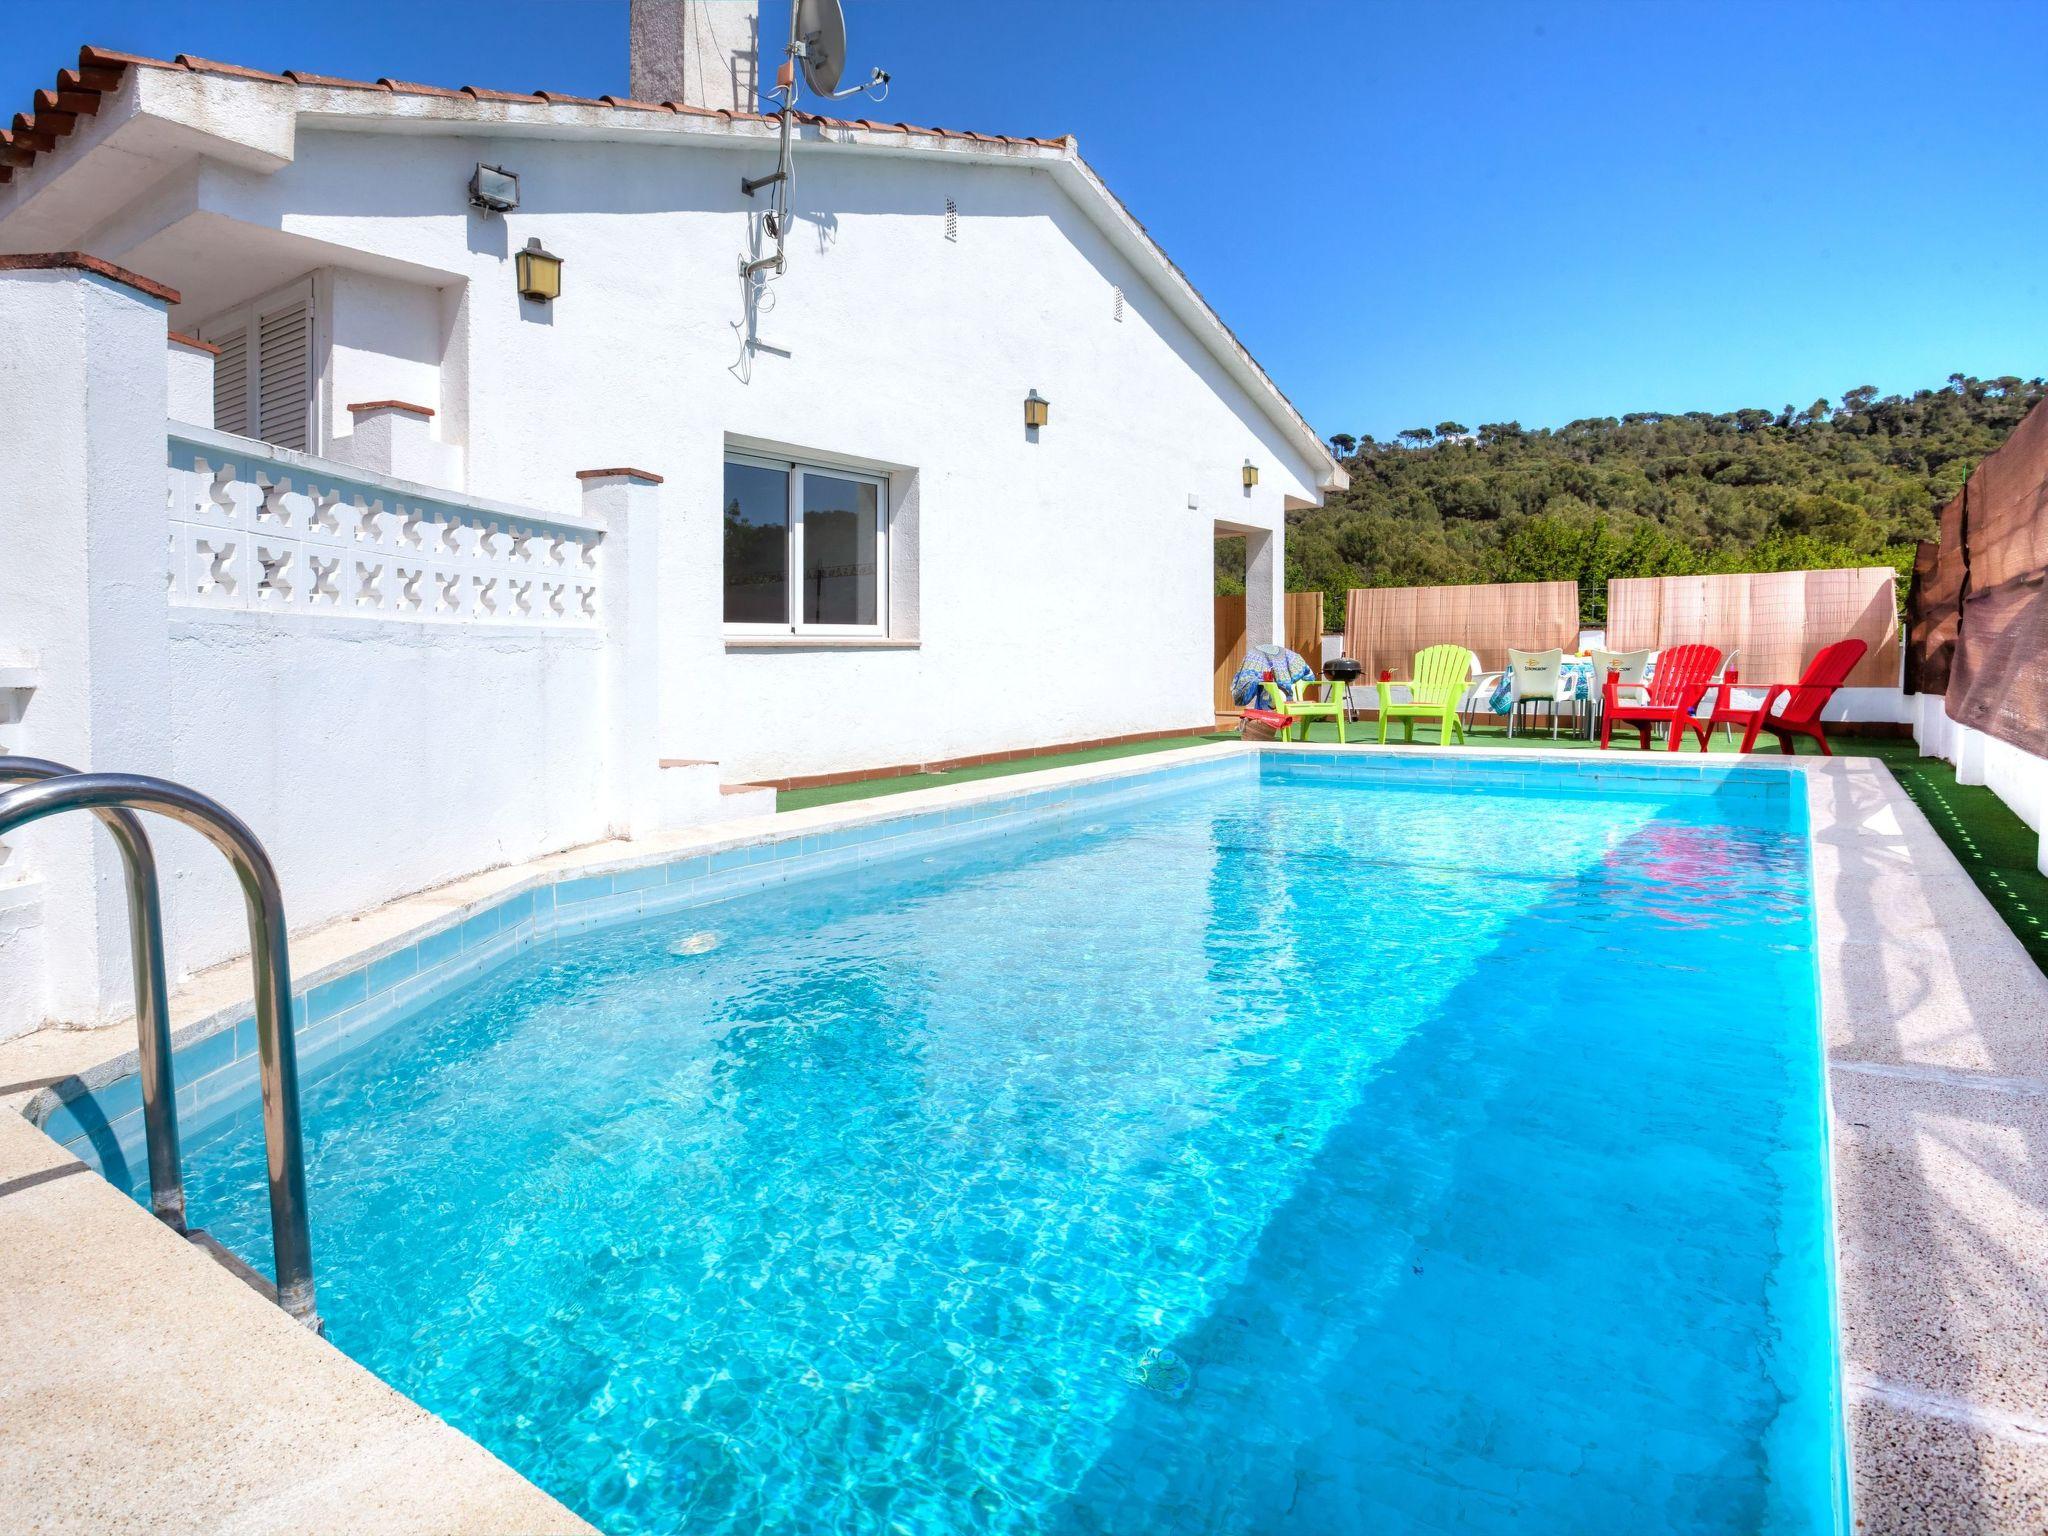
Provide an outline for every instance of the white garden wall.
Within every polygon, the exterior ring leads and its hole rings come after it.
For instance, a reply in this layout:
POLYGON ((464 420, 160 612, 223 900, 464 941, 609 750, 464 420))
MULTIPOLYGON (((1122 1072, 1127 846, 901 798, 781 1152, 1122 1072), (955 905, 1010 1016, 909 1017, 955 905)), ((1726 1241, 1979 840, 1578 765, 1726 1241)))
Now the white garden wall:
MULTIPOLYGON (((476 870, 601 838, 607 833, 602 655, 598 635, 415 625, 379 620, 220 612, 175 618, 170 626, 169 776, 216 797, 250 822, 278 865, 294 927, 316 924, 476 870)), ((224 861, 194 835, 169 827, 160 838, 173 975, 237 954, 246 942, 237 890, 224 861)))
MULTIPOLYGON (((169 682, 163 647, 131 644, 137 635, 162 634, 165 608, 163 426, 169 385, 164 301, 76 269, 0 271, 0 547, 0 670, 8 687, 0 699, 0 750, 85 765, 118 763, 134 772, 161 773, 170 759, 161 713, 169 682)), ((16 1033, 46 1017, 95 1019, 129 1007, 128 926, 120 868, 109 838, 85 815, 72 814, 7 833, 0 868, 0 1035, 16 1033)))
MULTIPOLYGON (((23 429, 0 453, 0 751, 171 778, 219 799, 252 826, 276 862, 293 927, 315 925, 490 866, 601 838, 628 823, 614 790, 602 519, 443 496, 367 471, 167 422, 162 414, 183 363, 165 364, 165 305, 115 279, 62 269, 0 273, 0 405, 23 429)), ((74 812, 8 834, 0 864, 0 1037, 51 1019, 88 1022, 128 1010, 127 910, 110 841, 74 812)), ((153 817, 173 977, 242 952, 247 939, 240 894, 223 860, 195 834, 153 817)))
POLYGON ((1911 699, 1917 710, 1915 734, 1923 756, 1937 756, 1955 765, 1958 783, 1988 787, 2042 837, 2037 866, 2048 875, 2048 761, 1953 720, 1947 715, 1944 698, 1938 695, 1916 695, 1911 699))

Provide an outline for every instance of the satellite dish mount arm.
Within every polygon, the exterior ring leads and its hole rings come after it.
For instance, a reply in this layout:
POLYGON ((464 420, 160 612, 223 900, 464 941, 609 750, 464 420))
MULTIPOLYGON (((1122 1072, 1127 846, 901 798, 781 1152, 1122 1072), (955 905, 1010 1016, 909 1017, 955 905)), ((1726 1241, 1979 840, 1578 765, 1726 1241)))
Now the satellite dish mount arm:
POLYGON ((763 188, 774 188, 772 206, 764 214, 764 225, 775 243, 774 254, 740 262, 742 278, 749 280, 771 268, 779 277, 786 268, 785 249, 788 224, 789 190, 793 180, 793 126, 799 90, 798 70, 816 94, 829 101, 867 92, 877 101, 885 99, 891 78, 886 71, 874 68, 867 82, 842 90, 837 88, 845 53, 845 32, 838 0, 792 0, 789 39, 773 93, 780 125, 777 168, 765 177, 742 179, 742 192, 750 198, 763 188))

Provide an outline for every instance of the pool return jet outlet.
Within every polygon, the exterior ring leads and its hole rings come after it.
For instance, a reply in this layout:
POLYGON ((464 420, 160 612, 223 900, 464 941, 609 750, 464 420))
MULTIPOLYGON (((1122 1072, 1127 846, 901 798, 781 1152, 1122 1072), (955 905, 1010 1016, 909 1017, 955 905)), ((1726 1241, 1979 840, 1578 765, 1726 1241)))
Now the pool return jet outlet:
POLYGON ((228 859, 242 888, 248 917, 275 1277, 274 1299, 289 1315, 317 1333, 324 1331, 316 1303, 306 1196, 286 928, 279 884, 269 856, 248 826, 217 802, 183 785, 140 775, 78 772, 62 764, 34 758, 0 757, 0 785, 18 785, 0 793, 0 834, 70 809, 92 811, 114 836, 124 861, 130 918, 143 1114, 153 1213, 267 1293, 272 1287, 207 1234, 187 1227, 177 1123, 160 895, 152 846, 134 810, 157 813, 197 831, 228 859))

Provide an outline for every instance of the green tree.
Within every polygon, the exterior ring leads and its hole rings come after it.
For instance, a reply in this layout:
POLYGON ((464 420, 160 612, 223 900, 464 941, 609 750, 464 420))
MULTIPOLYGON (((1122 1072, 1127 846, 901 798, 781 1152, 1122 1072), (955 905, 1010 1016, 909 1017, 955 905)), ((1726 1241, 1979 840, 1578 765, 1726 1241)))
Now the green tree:
POLYGON ((1933 535, 1937 509, 1954 495, 1970 471, 2048 391, 2041 378, 1953 376, 1944 387, 1881 397, 1871 384, 1843 391, 1836 411, 1822 398, 1802 411, 1642 412, 1584 418, 1557 429, 1525 429, 1517 422, 1486 422, 1469 440, 1458 422, 1403 431, 1398 452, 1362 434, 1348 463, 1351 485, 1322 507, 1289 515, 1289 587, 1324 591, 1331 623, 1341 623, 1343 592, 1357 586, 1450 584, 1493 579, 1569 579, 1579 582, 1585 619, 1602 619, 1606 581, 1616 576, 1885 564, 1909 570, 1913 540, 1933 535))

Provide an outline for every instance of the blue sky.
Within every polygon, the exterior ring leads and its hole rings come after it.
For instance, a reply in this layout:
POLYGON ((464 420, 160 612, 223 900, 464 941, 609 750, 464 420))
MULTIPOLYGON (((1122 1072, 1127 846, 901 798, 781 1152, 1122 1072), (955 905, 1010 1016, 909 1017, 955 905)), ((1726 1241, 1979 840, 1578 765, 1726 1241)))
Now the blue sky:
MULTIPOLYGON (((2031 115, 2048 49, 2048 4, 1849 4, 1225 3, 1221 0, 848 0, 851 74, 881 63, 897 82, 879 116, 992 131, 1078 135, 1084 152, 1319 429, 1388 436, 1407 426, 1516 418, 1531 426, 1629 410, 1799 406, 1865 382, 1887 391, 1939 385, 1950 371, 2033 376, 2048 370, 2048 209, 2031 115)), ((349 0, 346 5, 184 0, 62 0, 10 7, 0 92, 10 115, 87 41, 167 57, 181 51, 265 67, 593 94, 624 90, 625 0, 349 0)), ((764 31, 779 32, 784 0, 763 0, 764 31)))

